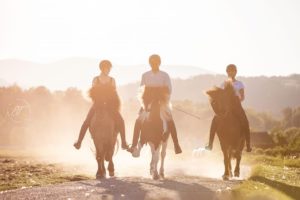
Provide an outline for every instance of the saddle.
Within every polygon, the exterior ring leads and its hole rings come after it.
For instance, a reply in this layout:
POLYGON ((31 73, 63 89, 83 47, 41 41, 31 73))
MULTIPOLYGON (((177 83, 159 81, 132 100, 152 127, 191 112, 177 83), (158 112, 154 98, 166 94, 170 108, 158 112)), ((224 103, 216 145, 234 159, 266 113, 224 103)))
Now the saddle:
POLYGON ((166 129, 166 124, 164 127, 164 116, 162 116, 161 108, 162 110, 163 105, 166 105, 168 101, 168 88, 166 87, 145 87, 145 89, 142 98, 144 106, 144 108, 140 113, 141 121, 142 119, 141 134, 140 141, 142 145, 147 143, 150 142, 154 144, 155 148, 157 148, 162 140, 163 140, 163 136, 166 129))

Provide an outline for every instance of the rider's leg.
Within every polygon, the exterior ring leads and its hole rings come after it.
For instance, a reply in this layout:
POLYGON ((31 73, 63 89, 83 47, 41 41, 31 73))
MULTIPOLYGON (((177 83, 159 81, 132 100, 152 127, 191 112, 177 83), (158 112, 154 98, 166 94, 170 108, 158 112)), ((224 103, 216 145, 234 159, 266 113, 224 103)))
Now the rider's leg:
POLYGON ((140 138, 140 134, 142 125, 141 115, 143 111, 143 108, 141 108, 139 112, 139 117, 136 119, 134 127, 134 131, 133 135, 132 144, 130 148, 127 150, 132 153, 135 147, 137 146, 139 138, 140 138))
POLYGON ((170 131, 171 135, 174 145, 175 153, 178 154, 182 153, 182 151, 178 141, 177 132, 175 124, 173 119, 172 118, 166 123, 168 123, 168 127, 170 131))
POLYGON ((239 105, 234 109, 234 113, 240 121, 240 122, 242 126, 243 133, 245 134, 246 145, 247 149, 245 149, 249 152, 251 152, 252 149, 250 143, 250 131, 249 122, 247 118, 246 114, 241 104, 237 104, 239 105))
POLYGON ((245 135, 246 144, 247 150, 246 148, 247 152, 251 152, 252 150, 250 142, 250 133, 249 122, 245 113, 243 109, 243 111, 241 116, 241 122, 245 135))
POLYGON ((140 135, 141 130, 141 126, 142 124, 140 119, 138 119, 140 118, 136 119, 134 129, 133 137, 132 142, 132 144, 129 150, 128 151, 132 153, 135 147, 137 146, 140 135))
POLYGON ((122 146, 121 144, 122 148, 123 149, 128 149, 128 146, 126 140, 125 128, 125 124, 123 119, 120 113, 121 112, 116 112, 115 114, 115 118, 117 126, 118 133, 119 131, 120 133, 121 138, 122 146))
POLYGON ((92 118, 95 112, 95 105, 92 105, 92 106, 89 111, 87 116, 81 127, 78 139, 76 143, 74 145, 75 148, 78 149, 82 146, 81 145, 83 139, 90 124, 92 118))
POLYGON ((217 131, 217 116, 214 116, 214 117, 211 123, 210 132, 209 139, 209 143, 205 148, 208 150, 212 150, 213 146, 213 143, 216 131, 217 131))

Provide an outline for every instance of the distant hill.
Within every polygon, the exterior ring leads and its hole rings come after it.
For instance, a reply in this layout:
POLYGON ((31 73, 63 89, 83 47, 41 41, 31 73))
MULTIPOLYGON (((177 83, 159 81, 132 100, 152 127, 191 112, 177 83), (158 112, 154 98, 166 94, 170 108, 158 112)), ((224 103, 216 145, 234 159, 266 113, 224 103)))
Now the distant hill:
MULTIPOLYGON (((246 89, 245 90, 246 99, 243 103, 245 107, 249 107, 259 111, 265 111, 272 112, 277 114, 280 113, 283 108, 300 106, 300 74, 294 74, 296 75, 267 77, 263 76, 255 77, 238 77, 245 85, 246 89)), ((220 85, 227 77, 223 75, 209 75, 198 75, 188 79, 173 79, 173 89, 172 100, 189 100, 204 103, 208 103, 208 98, 203 92, 215 85, 220 85)), ((119 92, 124 99, 135 98, 137 93, 138 83, 132 83, 119 88, 119 92)))
MULTIPOLYGON (((23 87, 29 87, 43 85, 52 90, 62 90, 71 87, 76 87, 85 91, 90 87, 93 76, 99 74, 98 63, 99 59, 75 57, 46 64, 35 63, 27 61, 17 60, 0 60, 0 86, 4 86, 15 83, 23 87)), ((246 99, 243 106, 254 108, 259 111, 269 111, 278 114, 283 108, 300 106, 300 74, 295 75, 266 77, 265 76, 253 77, 237 77, 246 85, 246 99)), ((192 66, 174 66, 162 66, 162 70, 167 71, 173 79, 173 91, 172 100, 189 100, 202 103, 207 103, 208 101, 204 91, 210 88, 214 85, 219 85, 227 77, 223 75, 217 75, 207 70, 192 66)), ((124 66, 114 65, 112 75, 116 78, 118 85, 122 85, 118 89, 123 100, 127 100, 131 98, 136 98, 137 94, 139 81, 142 73, 150 69, 147 65, 124 66)))
MULTIPOLYGON (((29 87, 43 85, 52 90, 65 89, 69 87, 76 87, 85 90, 89 89, 93 77, 99 74, 98 64, 100 60, 91 58, 74 57, 50 63, 44 64, 27 61, 11 59, 4 60, 0 60, 0 78, 8 81, 11 83, 16 83, 22 87, 29 87)), ((123 66, 113 63, 112 76, 116 78, 118 85, 121 85, 136 81, 140 79, 142 73, 150 69, 148 65, 143 65, 123 66)), ((187 78, 194 75, 212 73, 212 72, 193 66, 168 66, 162 65, 162 70, 167 70, 172 78, 187 78)))

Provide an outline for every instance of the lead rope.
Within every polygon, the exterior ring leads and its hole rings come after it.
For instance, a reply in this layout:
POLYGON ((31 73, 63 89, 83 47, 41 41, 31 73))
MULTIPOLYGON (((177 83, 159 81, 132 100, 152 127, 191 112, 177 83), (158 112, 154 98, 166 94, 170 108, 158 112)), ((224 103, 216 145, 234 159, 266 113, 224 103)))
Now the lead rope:
POLYGON ((207 118, 202 118, 196 115, 183 110, 175 106, 172 106, 172 108, 180 112, 185 113, 185 114, 190 116, 199 120, 203 120, 207 118))

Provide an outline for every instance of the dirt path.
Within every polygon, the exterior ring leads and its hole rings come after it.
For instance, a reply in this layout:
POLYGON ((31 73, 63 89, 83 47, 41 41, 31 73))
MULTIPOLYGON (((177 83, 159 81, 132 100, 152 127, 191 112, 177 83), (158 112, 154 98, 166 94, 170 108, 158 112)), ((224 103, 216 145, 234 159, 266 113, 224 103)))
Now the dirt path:
POLYGON ((220 193, 222 191, 222 196, 233 186, 241 182, 237 180, 229 181, 225 182, 217 179, 187 176, 183 176, 179 177, 169 177, 168 179, 157 181, 152 180, 148 178, 133 177, 111 178, 103 180, 92 180, 66 183, 44 187, 28 188, 9 191, 0 193, 0 199, 54 199, 52 200, 63 199, 69 200, 78 199, 90 199, 113 200, 144 200, 161 199, 168 200, 166 199, 179 200, 196 200, 203 199, 201 200, 219 199, 220 193))

